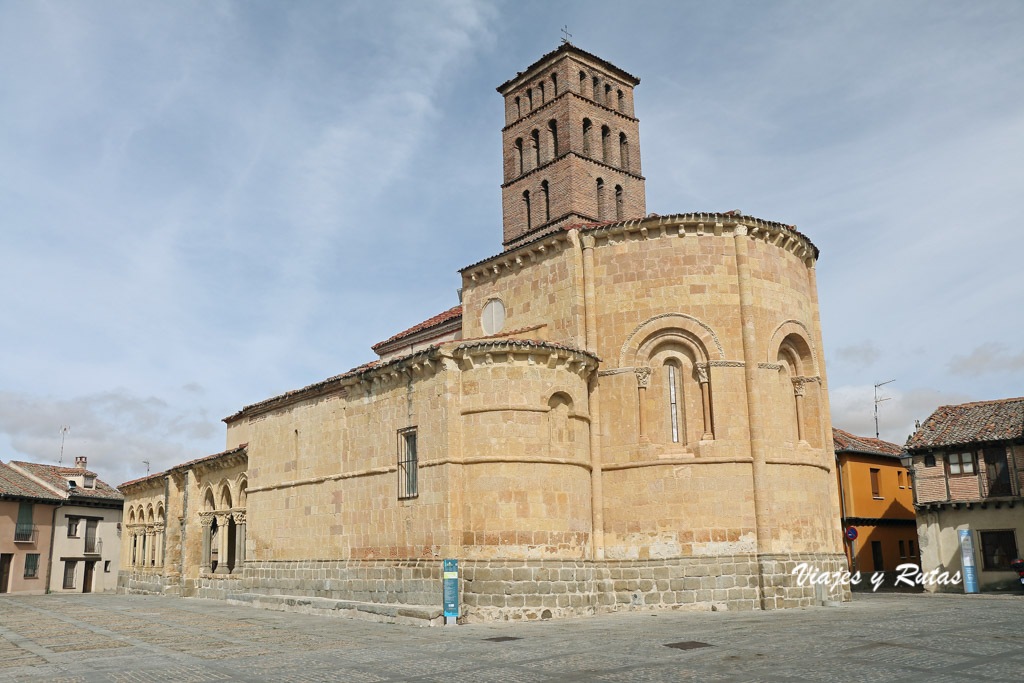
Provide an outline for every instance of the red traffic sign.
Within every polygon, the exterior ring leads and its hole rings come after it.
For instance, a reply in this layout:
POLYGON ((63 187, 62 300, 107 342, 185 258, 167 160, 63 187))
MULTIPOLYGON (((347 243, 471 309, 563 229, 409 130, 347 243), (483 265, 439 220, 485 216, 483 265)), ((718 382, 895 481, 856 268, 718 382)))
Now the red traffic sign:
POLYGON ((845 534, 846 538, 851 541, 856 540, 858 536, 858 532, 855 527, 851 526, 846 529, 845 534))

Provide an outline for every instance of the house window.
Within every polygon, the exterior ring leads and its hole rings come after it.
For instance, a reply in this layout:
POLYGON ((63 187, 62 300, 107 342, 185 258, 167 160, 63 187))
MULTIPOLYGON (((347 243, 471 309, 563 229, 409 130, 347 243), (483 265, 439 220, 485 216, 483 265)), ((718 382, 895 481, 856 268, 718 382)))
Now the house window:
POLYGON ((993 531, 979 531, 983 560, 983 570, 992 571, 1007 571, 1011 570, 1010 562, 1018 557, 1014 530, 997 530, 993 531))
POLYGON ((904 474, 903 470, 897 470, 898 486, 901 490, 905 488, 904 478, 904 474))
POLYGON ((876 468, 870 468, 870 478, 873 498, 880 498, 880 470, 876 468))
POLYGON ((495 298, 488 301, 484 306, 482 313, 481 321, 482 329, 485 335, 493 335, 498 333, 503 329, 506 313, 503 303, 500 299, 495 298))
POLYGON ((84 476, 84 487, 88 489, 93 489, 95 485, 95 477, 89 476, 84 476))
POLYGON ((32 542, 35 529, 33 523, 33 503, 23 502, 19 504, 18 516, 15 531, 15 541, 32 542))
POLYGON ((983 454, 985 461, 989 496, 1009 496, 1013 495, 1009 471, 1006 448, 1002 446, 984 449, 983 454))
POLYGON ((418 496, 418 484, 417 477, 418 469, 417 446, 417 432, 415 426, 398 431, 398 499, 414 498, 418 496))
POLYGON ((38 569, 39 553, 33 553, 25 555, 24 578, 37 578, 38 574, 38 569))
POLYGON ((898 543, 899 551, 899 555, 901 559, 906 559, 906 546, 904 540, 899 540, 898 543))
POLYGON ((106 560, 105 562, 104 560, 104 573, 108 573, 110 572, 110 568, 111 562, 110 560, 106 560))
POLYGON ((80 518, 68 516, 67 520, 68 524, 67 538, 77 538, 79 534, 78 530, 80 522, 80 518))
POLYGON ((678 404, 676 368, 674 364, 668 364, 669 384, 669 397, 670 415, 671 433, 672 443, 679 443, 678 404))
POLYGON ((934 467, 936 464, 936 458, 932 455, 926 455, 924 461, 925 467, 934 467))
POLYGON ((916 557, 917 555, 915 544, 915 540, 908 540, 909 548, 909 557, 916 557))
POLYGON ((75 588, 75 573, 77 561, 65 561, 64 566, 64 572, 63 589, 71 589, 75 588))
POLYGON ((949 468, 949 474, 974 474, 975 470, 974 461, 974 457, 972 453, 949 454, 947 460, 949 468))

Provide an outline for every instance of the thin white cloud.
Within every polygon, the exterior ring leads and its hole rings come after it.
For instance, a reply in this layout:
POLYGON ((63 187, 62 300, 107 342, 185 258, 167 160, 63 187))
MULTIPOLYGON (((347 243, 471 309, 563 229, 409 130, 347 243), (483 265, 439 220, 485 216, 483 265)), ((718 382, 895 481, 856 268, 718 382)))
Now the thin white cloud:
POLYGON ((989 342, 978 346, 967 355, 956 355, 950 360, 949 365, 950 372, 956 374, 974 376, 998 372, 1006 373, 1024 370, 1024 351, 1016 352, 1012 351, 1004 344, 996 342, 989 342))

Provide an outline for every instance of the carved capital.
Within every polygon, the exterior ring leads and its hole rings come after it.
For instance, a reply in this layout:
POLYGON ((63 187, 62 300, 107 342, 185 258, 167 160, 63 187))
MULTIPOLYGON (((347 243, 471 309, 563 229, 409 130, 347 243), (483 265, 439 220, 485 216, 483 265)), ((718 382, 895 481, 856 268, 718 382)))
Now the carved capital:
POLYGON ((748 226, 741 224, 736 224, 733 229, 735 237, 742 237, 748 235, 748 226))
POLYGON ((709 381, 708 365, 705 363, 698 363, 695 367, 698 376, 698 380, 700 384, 708 383, 709 381))
POLYGON ((155 524, 153 528, 156 533, 160 533, 164 532, 166 526, 162 523, 157 523, 159 524, 155 524))
POLYGON ((245 524, 246 522, 246 511, 236 511, 232 513, 232 516, 236 525, 245 524))
POLYGON ((646 389, 647 388, 652 371, 651 367, 639 367, 634 369, 635 374, 637 379, 638 387, 646 389))
POLYGON ((215 517, 217 522, 219 526, 223 527, 227 526, 231 518, 231 513, 215 513, 215 517))
POLYGON ((199 513, 200 521, 201 524, 208 527, 211 526, 214 519, 214 513, 209 511, 204 511, 199 513))
POLYGON ((581 238, 582 247, 585 249, 590 249, 594 248, 596 239, 593 235, 587 234, 582 234, 580 240, 581 238))
POLYGON ((806 378, 802 377, 796 377, 792 379, 794 390, 794 395, 798 397, 803 397, 805 394, 805 388, 806 378))

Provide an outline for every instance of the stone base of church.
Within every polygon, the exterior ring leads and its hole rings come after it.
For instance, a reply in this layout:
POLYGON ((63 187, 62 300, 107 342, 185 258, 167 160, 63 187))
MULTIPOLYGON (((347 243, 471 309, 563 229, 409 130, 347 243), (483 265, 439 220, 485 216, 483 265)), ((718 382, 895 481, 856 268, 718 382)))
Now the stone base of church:
MULTIPOLYGON (((589 615, 605 612, 644 610, 751 610, 802 607, 850 600, 850 586, 799 585, 794 570, 803 562, 819 572, 843 572, 847 567, 844 554, 796 553, 788 554, 708 556, 644 560, 464 560, 460 562, 462 622, 538 620, 589 615)), ((442 567, 439 560, 386 560, 344 561, 313 560, 305 561, 248 561, 241 576, 206 576, 182 579, 143 572, 120 572, 117 592, 173 595, 219 599, 271 609, 421 624, 439 624, 442 567)))
POLYGON ((119 570, 116 591, 119 594, 168 595, 181 596, 181 582, 180 577, 173 575, 165 575, 158 570, 119 570))

